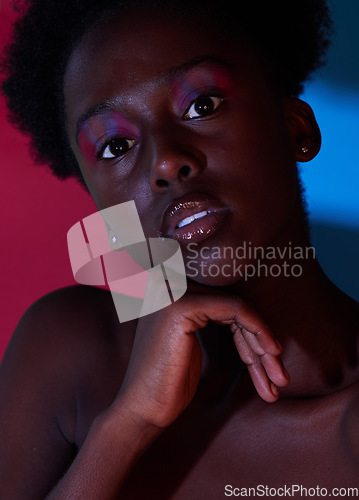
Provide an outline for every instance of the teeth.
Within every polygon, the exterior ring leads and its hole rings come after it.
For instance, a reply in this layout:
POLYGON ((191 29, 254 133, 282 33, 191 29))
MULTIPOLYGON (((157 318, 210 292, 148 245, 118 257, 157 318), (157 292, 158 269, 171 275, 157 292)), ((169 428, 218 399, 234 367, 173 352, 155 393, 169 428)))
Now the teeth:
POLYGON ((188 217, 181 221, 178 225, 179 229, 180 228, 189 224, 195 220, 195 217, 193 216, 189 216, 191 217, 188 217))
POLYGON ((180 228, 189 224, 194 221, 194 220, 199 219, 205 216, 210 212, 206 211, 202 211, 202 212, 195 214, 182 220, 178 225, 179 229, 180 228))
POLYGON ((194 215, 195 220, 196 219, 199 219, 203 217, 209 213, 208 211, 205 211, 201 212, 197 214, 194 215))

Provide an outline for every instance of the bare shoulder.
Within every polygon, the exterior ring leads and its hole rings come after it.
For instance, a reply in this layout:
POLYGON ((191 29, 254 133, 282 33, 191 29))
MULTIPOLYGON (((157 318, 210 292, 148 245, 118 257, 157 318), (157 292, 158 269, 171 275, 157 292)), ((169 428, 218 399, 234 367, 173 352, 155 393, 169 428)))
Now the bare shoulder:
POLYGON ((56 417, 62 423, 62 431, 70 441, 77 441, 75 428, 79 415, 78 406, 93 403, 96 407, 96 398, 105 393, 109 381, 116 377, 118 383, 108 390, 107 400, 110 404, 126 369, 132 343, 132 336, 127 333, 132 330, 127 326, 122 327, 118 321, 110 293, 104 290, 81 286, 75 286, 56 291, 40 299, 27 310, 14 333, 1 365, 0 378, 0 397, 5 405, 12 404, 12 411, 20 412, 19 407, 26 401, 29 406, 36 403, 38 408, 45 407, 49 419, 56 417), (89 403, 84 401, 85 394, 90 393, 94 384, 102 384, 102 391, 92 391, 92 399, 89 403), (28 400, 30 394, 33 401, 28 400))
POLYGON ((103 290, 88 287, 76 286, 51 293, 33 304, 22 318, 11 340, 0 367, 0 440, 2 444, 0 451, 0 488, 3 499, 44 498, 67 469, 86 436, 89 428, 97 415, 111 404, 121 385, 126 368, 131 344, 131 326, 119 324, 110 293, 103 290))
POLYGON ((26 350, 28 358, 32 354, 40 360, 45 348, 47 361, 53 354, 57 360, 63 355, 75 357, 81 353, 80 360, 91 353, 93 343, 98 347, 101 343, 104 348, 115 341, 119 328, 119 324, 110 293, 104 290, 82 286, 74 286, 55 291, 38 300, 27 310, 21 319, 10 342, 8 351, 12 354, 14 350, 26 350), (85 344, 88 349, 83 349, 85 344))

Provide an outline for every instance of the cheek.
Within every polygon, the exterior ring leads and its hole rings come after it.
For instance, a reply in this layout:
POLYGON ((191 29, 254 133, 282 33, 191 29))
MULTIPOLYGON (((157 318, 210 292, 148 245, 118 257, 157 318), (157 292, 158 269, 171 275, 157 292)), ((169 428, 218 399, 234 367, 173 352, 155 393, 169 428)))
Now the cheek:
POLYGON ((76 156, 83 178, 90 194, 99 210, 112 206, 120 202, 118 201, 113 201, 117 199, 117 193, 115 188, 116 184, 108 181, 99 168, 87 162, 84 158, 83 153, 77 153, 76 156))
POLYGON ((124 178, 119 174, 117 169, 113 166, 108 167, 105 172, 100 168, 88 164, 83 162, 80 166, 83 176, 89 191, 96 204, 97 208, 100 210, 119 204, 134 200, 137 206, 141 206, 141 192, 134 176, 128 176, 124 178))
POLYGON ((272 244, 278 235, 286 228, 300 198, 298 188, 296 158, 292 149, 290 138, 285 123, 276 115, 257 112, 244 112, 238 109, 236 118, 232 119, 226 130, 220 132, 218 143, 220 146, 209 145, 207 149, 208 173, 211 177, 211 184, 217 186, 217 192, 229 203, 234 216, 232 231, 224 243, 230 246, 240 246, 245 241, 264 247, 272 244))
POLYGON ((85 139, 77 146, 73 147, 74 154, 76 158, 86 185, 99 210, 134 199, 134 195, 136 191, 136 186, 133 178, 131 164, 127 161, 120 161, 118 164, 110 162, 94 162, 92 157, 94 145, 85 139), (91 158, 90 162, 86 156, 86 151, 91 158))
POLYGON ((284 118, 276 108, 268 108, 247 105, 244 109, 237 109, 238 120, 233 120, 233 126, 224 145, 225 151, 222 155, 230 162, 236 178, 236 187, 248 198, 254 197, 263 204, 272 203, 270 204, 282 203, 286 205, 288 200, 293 197, 296 185, 296 159, 293 151, 289 134, 284 118))
POLYGON ((272 147, 265 151, 259 149, 252 155, 251 160, 243 169, 243 174, 239 180, 240 188, 240 195, 237 199, 237 205, 239 212, 248 223, 247 228, 249 240, 256 238, 263 245, 269 242, 286 224, 291 217, 295 208, 298 197, 297 189, 297 172, 296 163, 279 144, 278 148, 272 147))

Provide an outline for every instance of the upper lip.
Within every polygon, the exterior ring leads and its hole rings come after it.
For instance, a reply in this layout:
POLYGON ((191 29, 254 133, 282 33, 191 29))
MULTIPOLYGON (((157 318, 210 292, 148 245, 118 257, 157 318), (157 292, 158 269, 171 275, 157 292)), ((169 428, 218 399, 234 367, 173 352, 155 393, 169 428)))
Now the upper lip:
POLYGON ((227 207, 211 196, 199 193, 192 193, 171 202, 166 208, 163 214, 160 232, 162 236, 171 236, 178 228, 178 224, 186 218, 205 211, 210 212, 215 212, 226 209, 227 207))

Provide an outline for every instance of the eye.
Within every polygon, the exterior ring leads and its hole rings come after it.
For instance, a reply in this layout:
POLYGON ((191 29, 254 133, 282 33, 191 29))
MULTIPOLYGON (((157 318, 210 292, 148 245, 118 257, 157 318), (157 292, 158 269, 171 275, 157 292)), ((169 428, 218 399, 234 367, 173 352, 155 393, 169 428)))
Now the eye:
POLYGON ((116 158, 120 157, 124 155, 134 146, 135 140, 128 139, 124 138, 114 138, 104 144, 98 154, 98 159, 107 159, 116 158))
POLYGON ((209 116, 216 110, 223 100, 223 98, 216 96, 203 95, 195 99, 184 116, 184 119, 192 119, 209 116))

